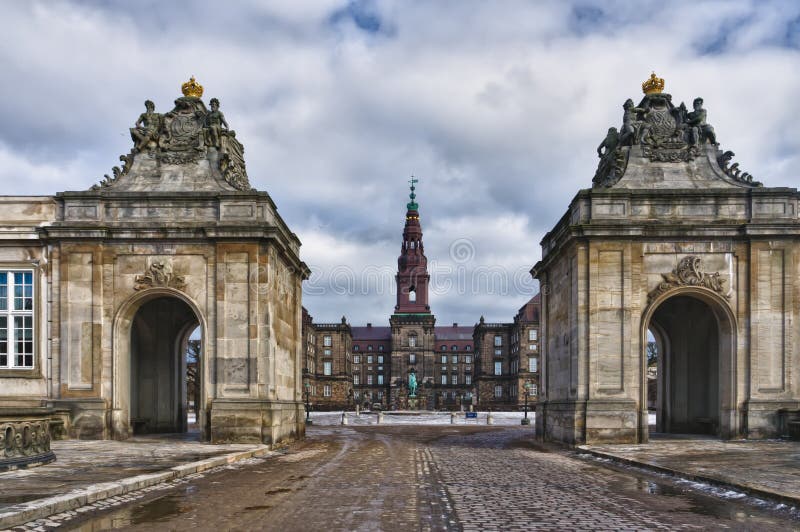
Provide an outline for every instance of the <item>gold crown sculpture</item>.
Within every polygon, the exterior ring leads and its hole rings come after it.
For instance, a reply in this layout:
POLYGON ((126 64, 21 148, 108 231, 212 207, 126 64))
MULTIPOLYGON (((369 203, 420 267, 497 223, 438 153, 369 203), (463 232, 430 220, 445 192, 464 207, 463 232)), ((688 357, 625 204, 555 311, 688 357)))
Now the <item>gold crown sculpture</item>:
POLYGON ((189 81, 182 84, 181 88, 182 92, 185 97, 190 97, 201 98, 203 94, 203 86, 196 82, 194 76, 191 76, 189 81))
POLYGON ((645 94, 653 94, 662 93, 665 85, 664 79, 656 76, 655 72, 652 72, 649 79, 642 83, 642 89, 645 94))

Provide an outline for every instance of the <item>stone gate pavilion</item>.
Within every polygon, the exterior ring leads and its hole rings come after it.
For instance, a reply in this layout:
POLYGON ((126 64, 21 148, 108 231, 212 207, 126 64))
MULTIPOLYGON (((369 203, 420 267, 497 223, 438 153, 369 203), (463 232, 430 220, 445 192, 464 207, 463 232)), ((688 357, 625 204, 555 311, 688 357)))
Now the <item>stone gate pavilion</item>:
POLYGON ((653 76, 643 84, 644 98, 637 104, 624 102, 622 128, 611 128, 598 149, 600 163, 591 189, 578 191, 565 214, 542 241, 542 260, 531 270, 542 286, 543 377, 537 433, 548 439, 572 443, 648 441, 649 430, 671 433, 701 433, 726 438, 778 436, 783 412, 800 408, 800 226, 797 189, 764 187, 732 162, 733 152, 721 150, 700 97, 694 100, 691 111, 663 91, 664 80, 653 76), (657 423, 649 428, 648 403, 657 423))
POLYGON ((184 354, 191 334, 200 339, 195 410, 200 431, 213 442, 241 441, 270 443, 304 433, 301 391, 301 284, 309 269, 299 260, 299 240, 284 223, 269 195, 249 187, 242 146, 213 98, 208 109, 202 98, 202 87, 191 78, 169 113, 159 114, 150 100, 131 131, 134 148, 104 181, 87 191, 63 192, 51 197, 0 197, 0 408, 52 417, 71 437, 124 439, 134 433, 179 432, 187 430, 187 362, 184 354))

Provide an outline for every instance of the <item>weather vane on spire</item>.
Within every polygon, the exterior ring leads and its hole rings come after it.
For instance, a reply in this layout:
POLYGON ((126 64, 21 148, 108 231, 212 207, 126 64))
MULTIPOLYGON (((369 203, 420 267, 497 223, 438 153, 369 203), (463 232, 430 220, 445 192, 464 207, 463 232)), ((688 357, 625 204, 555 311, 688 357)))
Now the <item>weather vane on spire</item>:
POLYGON ((410 189, 411 191, 409 195, 411 202, 407 204, 408 210, 418 210, 418 205, 415 201, 416 196, 415 192, 415 184, 420 181, 412 175, 409 181, 410 185, 410 189))

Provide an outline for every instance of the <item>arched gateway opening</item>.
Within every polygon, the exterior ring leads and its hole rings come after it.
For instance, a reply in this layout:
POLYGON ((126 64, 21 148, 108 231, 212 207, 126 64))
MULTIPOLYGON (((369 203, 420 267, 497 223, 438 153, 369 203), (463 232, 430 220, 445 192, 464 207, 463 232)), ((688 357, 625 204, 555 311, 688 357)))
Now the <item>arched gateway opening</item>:
POLYGON ((702 292, 680 291, 663 299, 654 301, 647 314, 645 322, 644 385, 644 399, 649 411, 645 417, 651 424, 655 413, 655 423, 649 426, 652 431, 662 433, 702 434, 729 438, 734 429, 730 406, 733 402, 732 359, 735 343, 733 322, 727 307, 714 296, 702 292))
POLYGON ((134 434, 198 432, 198 436, 207 431, 205 426, 203 332, 204 326, 193 303, 169 289, 161 289, 137 296, 124 305, 119 314, 115 329, 115 362, 117 370, 115 405, 119 418, 117 438, 134 434))
POLYGON ((134 433, 167 433, 186 432, 188 427, 187 362, 186 354, 191 333, 199 326, 199 321, 192 309, 184 302, 174 297, 161 297, 142 304, 133 320, 131 330, 131 424, 134 433))

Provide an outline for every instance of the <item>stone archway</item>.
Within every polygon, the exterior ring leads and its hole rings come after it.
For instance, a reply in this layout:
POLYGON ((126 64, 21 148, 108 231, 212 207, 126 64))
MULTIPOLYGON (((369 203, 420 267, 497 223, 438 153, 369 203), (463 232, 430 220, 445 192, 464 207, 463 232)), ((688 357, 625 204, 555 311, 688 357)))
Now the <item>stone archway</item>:
MULTIPOLYGON (((137 294, 121 306, 114 323, 114 383, 112 425, 114 437, 122 440, 135 433, 168 432, 183 432, 187 430, 186 413, 185 351, 189 336, 199 325, 201 340, 201 354, 206 352, 206 324, 196 304, 180 291, 169 288, 156 288, 137 294)), ((199 359, 198 378, 200 403, 197 407, 197 420, 204 439, 209 435, 206 421, 205 356, 199 359)))
POLYGON ((705 288, 687 287, 672 290, 653 300, 642 318, 642 401, 643 406, 641 441, 647 441, 647 400, 648 390, 646 346, 648 329, 654 335, 659 351, 657 378, 656 431, 669 433, 706 434, 728 439, 737 434, 739 430, 735 408, 735 376, 736 332, 735 319, 727 302, 719 295, 705 288))

